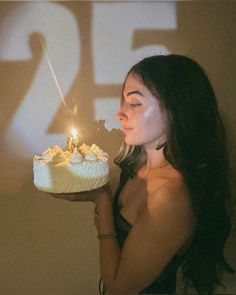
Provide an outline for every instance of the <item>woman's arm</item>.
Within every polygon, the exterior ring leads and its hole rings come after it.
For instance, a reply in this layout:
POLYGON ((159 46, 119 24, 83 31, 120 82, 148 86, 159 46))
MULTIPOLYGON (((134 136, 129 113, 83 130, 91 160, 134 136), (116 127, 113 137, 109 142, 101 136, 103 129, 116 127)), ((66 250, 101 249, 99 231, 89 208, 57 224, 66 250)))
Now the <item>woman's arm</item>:
MULTIPOLYGON (((106 289, 106 293, 138 293, 144 289, 158 277, 171 259, 182 247, 192 234, 195 226, 195 220, 188 194, 182 187, 178 188, 173 185, 165 185, 147 197, 147 202, 143 212, 132 227, 121 251, 116 238, 99 239, 100 243, 100 265, 101 273, 106 289)), ((93 201, 96 207, 96 211, 98 215, 95 219, 95 223, 99 236, 102 236, 115 233, 111 188, 107 185, 99 189, 89 192, 70 194, 51 194, 56 197, 73 201, 93 201)))
MULTIPOLYGON (((102 277, 105 283, 106 289, 110 286, 114 286, 113 285, 115 281, 120 259, 120 249, 116 237, 109 238, 99 239, 100 243, 100 269, 102 277)), ((113 215, 112 199, 109 194, 104 193, 104 194, 99 196, 95 201, 95 209, 97 216, 95 216, 95 223, 98 233, 98 237, 104 236, 116 233, 115 230, 113 215)))
MULTIPOLYGON (((162 271, 171 259, 181 248, 192 234, 195 223, 193 213, 187 193, 181 189, 176 192, 176 187, 167 186, 160 189, 153 194, 148 196, 147 205, 143 213, 134 224, 121 251, 120 250, 116 238, 100 239, 100 251, 101 273, 106 289, 106 293, 138 293, 154 281, 160 275, 162 271)), ((99 216, 96 219, 96 226, 98 231, 98 235, 105 235, 115 233, 111 196, 105 193, 95 200, 96 210, 99 216)))

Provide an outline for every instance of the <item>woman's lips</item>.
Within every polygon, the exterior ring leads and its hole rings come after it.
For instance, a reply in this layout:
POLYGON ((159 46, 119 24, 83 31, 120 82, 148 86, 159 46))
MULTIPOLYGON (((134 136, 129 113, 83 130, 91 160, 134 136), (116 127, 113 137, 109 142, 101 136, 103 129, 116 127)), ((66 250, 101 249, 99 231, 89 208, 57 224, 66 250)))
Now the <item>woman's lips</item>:
POLYGON ((123 126, 123 129, 124 133, 128 133, 132 130, 134 129, 130 127, 123 126))

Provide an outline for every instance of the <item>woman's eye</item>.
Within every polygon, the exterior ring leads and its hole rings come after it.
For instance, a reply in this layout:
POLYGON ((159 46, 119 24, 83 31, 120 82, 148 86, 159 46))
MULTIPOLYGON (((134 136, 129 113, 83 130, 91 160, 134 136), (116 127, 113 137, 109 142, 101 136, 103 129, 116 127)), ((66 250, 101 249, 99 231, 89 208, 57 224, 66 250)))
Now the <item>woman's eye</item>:
POLYGON ((130 104, 131 107, 137 107, 143 105, 139 103, 135 103, 137 104, 130 104))

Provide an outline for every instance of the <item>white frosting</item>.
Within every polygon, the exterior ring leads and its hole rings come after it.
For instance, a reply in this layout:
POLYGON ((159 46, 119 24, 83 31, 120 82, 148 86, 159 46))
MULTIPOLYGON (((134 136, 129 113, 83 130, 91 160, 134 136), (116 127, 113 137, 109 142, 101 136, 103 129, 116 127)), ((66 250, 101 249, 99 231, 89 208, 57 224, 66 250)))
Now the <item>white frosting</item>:
POLYGON ((83 157, 81 153, 80 154, 76 148, 75 148, 73 152, 74 153, 70 153, 69 158, 70 163, 75 163, 73 164, 80 163, 82 161, 83 157))
POLYGON ((60 146, 56 145, 51 148, 47 148, 39 157, 37 154, 34 158, 34 183, 37 188, 48 192, 61 193, 77 192, 95 189, 104 185, 108 182, 108 175, 109 171, 108 162, 108 155, 100 149, 97 145, 93 144, 91 147, 83 143, 78 149, 76 148, 71 152, 67 150, 63 150, 60 146))
POLYGON ((52 147, 54 148, 47 148, 42 154, 42 156, 36 156, 38 161, 41 161, 47 163, 58 164, 63 162, 66 161, 68 156, 67 155, 60 147, 61 146, 56 145, 52 147))
POLYGON ((95 154, 93 152, 89 151, 85 154, 85 157, 84 158, 88 161, 95 161, 97 158, 95 154))

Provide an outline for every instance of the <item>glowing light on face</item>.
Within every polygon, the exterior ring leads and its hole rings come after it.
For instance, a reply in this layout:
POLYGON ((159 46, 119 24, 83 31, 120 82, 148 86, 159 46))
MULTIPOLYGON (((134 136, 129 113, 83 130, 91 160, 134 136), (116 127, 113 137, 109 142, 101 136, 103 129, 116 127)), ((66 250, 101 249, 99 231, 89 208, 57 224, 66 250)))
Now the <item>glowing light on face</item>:
POLYGON ((142 83, 140 83, 138 79, 131 75, 129 75, 126 80, 125 84, 124 93, 124 100, 117 115, 118 121, 119 119, 124 130, 125 138, 125 143, 132 145, 144 145, 149 148, 154 148, 160 143, 164 142, 166 137, 166 123, 164 114, 161 109, 159 102, 142 83))

